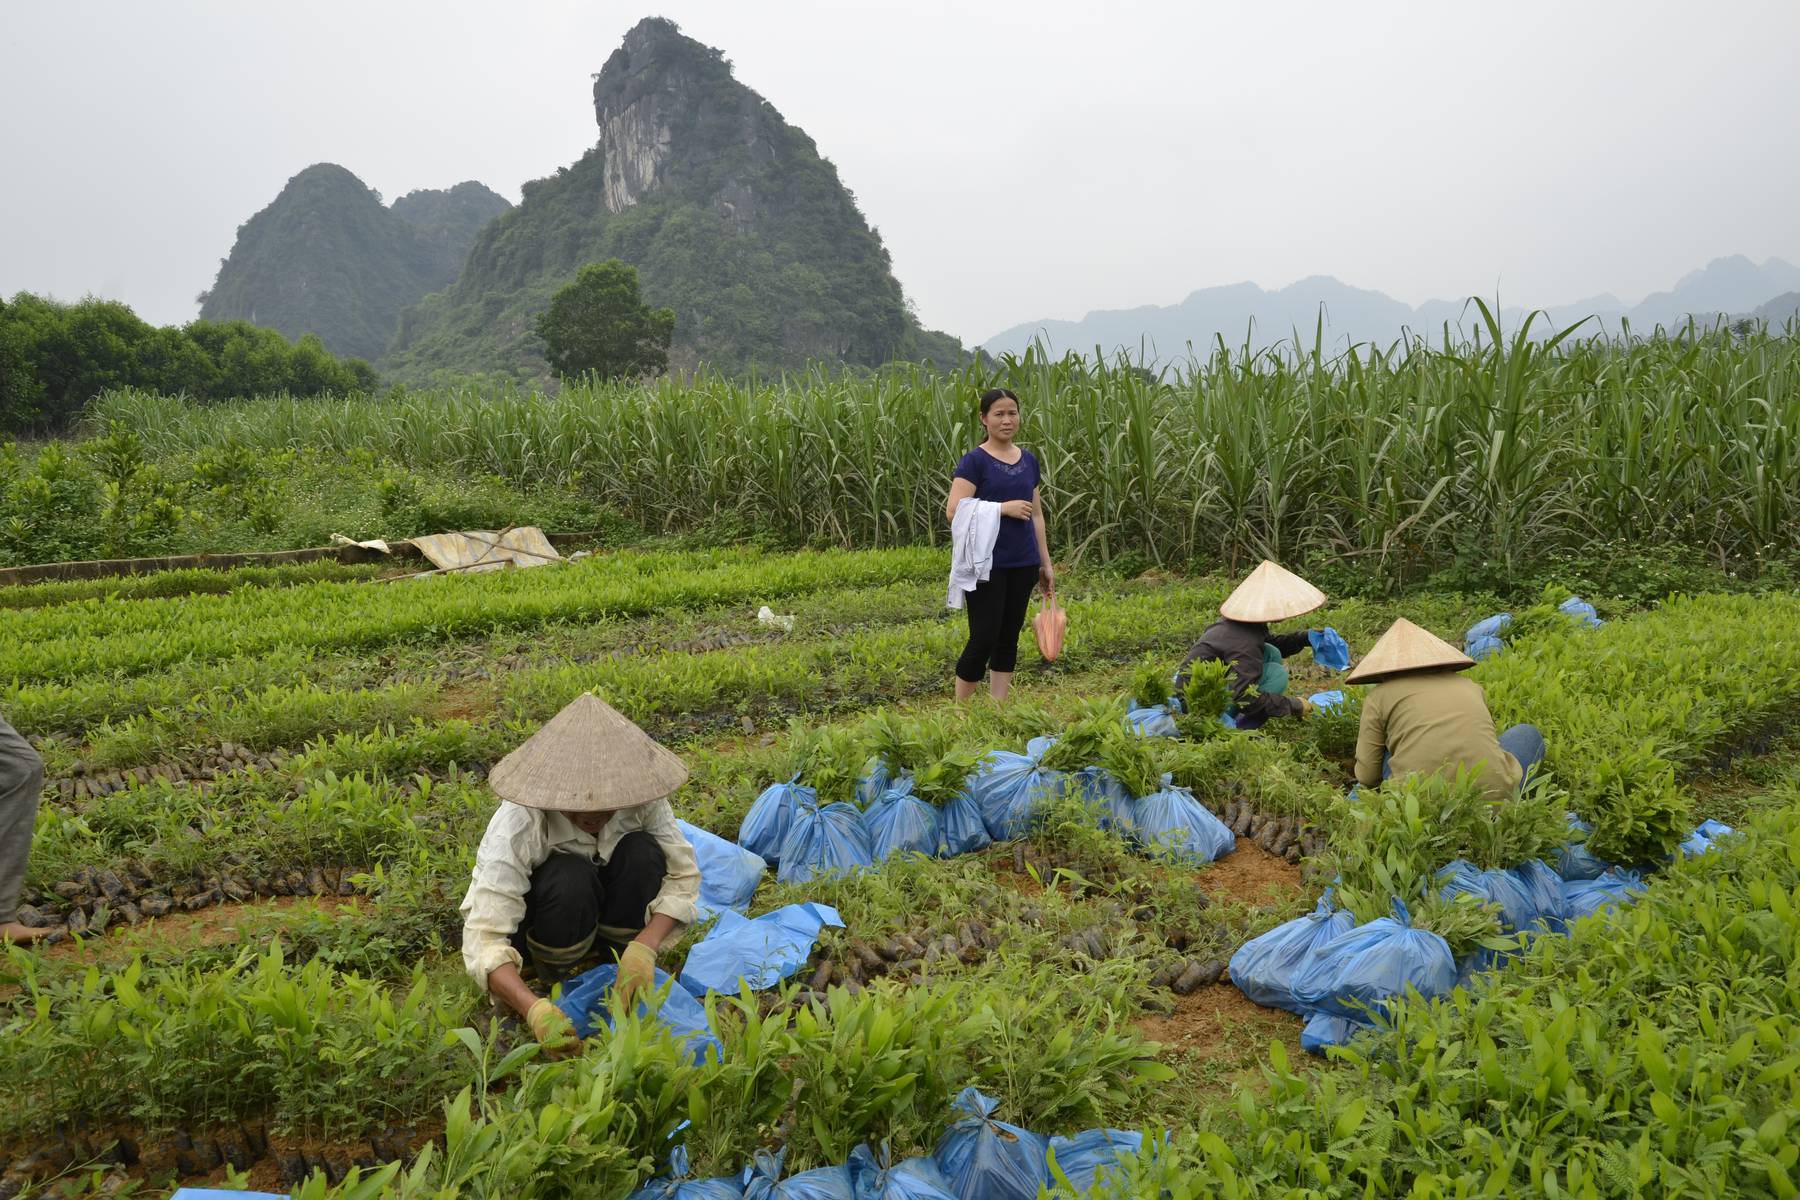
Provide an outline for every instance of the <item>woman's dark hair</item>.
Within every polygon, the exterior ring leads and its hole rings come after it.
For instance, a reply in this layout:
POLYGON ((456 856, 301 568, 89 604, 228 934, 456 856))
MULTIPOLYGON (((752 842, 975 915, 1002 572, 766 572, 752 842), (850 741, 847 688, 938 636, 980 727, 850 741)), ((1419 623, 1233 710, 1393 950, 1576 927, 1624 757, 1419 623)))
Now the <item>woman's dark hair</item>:
POLYGON ((1017 404, 1018 398, 1011 389, 1004 388, 994 388, 983 392, 980 397, 980 412, 983 417, 987 416, 994 403, 1001 399, 1011 399, 1017 404))

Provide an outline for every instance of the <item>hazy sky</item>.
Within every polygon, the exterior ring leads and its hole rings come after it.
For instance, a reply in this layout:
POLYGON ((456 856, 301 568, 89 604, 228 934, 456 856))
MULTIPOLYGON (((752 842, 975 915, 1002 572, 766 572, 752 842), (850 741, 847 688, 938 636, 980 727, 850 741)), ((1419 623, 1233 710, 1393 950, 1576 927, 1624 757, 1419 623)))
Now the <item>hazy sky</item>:
POLYGON ((1142 3, 1047 0, 852 3, 683 0, 641 4, 348 0, 288 3, 6 0, 0 25, 0 290, 120 298, 157 323, 188 320, 242 223, 308 163, 344 164, 387 197, 476 178, 516 201, 521 183, 574 161, 595 139, 590 79, 638 18, 664 14, 735 62, 737 75, 813 136, 886 240, 899 277, 926 322, 974 342, 1021 321, 1178 300, 1197 287, 1249 280, 1271 287, 1323 273, 1409 301, 1497 292, 1506 304, 1559 303, 1610 290, 1631 301, 1724 253, 1800 260, 1800 4, 1781 0, 1714 3, 1142 3))

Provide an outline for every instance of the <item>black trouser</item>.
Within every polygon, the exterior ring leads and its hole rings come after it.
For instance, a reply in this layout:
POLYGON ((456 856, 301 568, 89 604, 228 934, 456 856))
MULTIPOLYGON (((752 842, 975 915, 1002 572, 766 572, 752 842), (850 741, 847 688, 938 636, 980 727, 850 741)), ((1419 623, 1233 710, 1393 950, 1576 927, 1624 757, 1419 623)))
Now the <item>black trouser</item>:
POLYGON ((620 939, 597 933, 601 927, 634 932, 643 928, 647 908, 659 892, 667 869, 663 851, 650 833, 637 831, 623 835, 606 864, 595 864, 584 854, 554 853, 533 872, 526 898, 526 913, 512 939, 515 948, 530 958, 529 938, 541 947, 560 949, 582 945, 591 938, 607 960, 624 947, 620 939))
POLYGON ((989 667, 995 672, 1011 673, 1016 667, 1019 637, 1030 597, 1039 575, 1039 567, 1031 566, 992 569, 989 578, 964 596, 970 637, 956 665, 956 677, 966 682, 978 684, 989 667))

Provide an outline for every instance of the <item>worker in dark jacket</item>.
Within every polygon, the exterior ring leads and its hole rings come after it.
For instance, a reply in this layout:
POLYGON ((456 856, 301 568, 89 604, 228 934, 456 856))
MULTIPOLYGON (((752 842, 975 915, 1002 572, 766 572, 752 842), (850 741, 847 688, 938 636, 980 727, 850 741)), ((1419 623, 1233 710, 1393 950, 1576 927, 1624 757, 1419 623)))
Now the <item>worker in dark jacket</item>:
POLYGON ((1311 710, 1308 701, 1285 695, 1288 679, 1283 659, 1311 646, 1309 631, 1272 635, 1268 624, 1304 615, 1322 606, 1328 597, 1305 580, 1265 559, 1220 606, 1221 619, 1210 625, 1188 651, 1174 679, 1177 695, 1186 688, 1193 662, 1218 660, 1230 664, 1235 702, 1230 714, 1237 729, 1257 729, 1273 716, 1301 716, 1311 710))

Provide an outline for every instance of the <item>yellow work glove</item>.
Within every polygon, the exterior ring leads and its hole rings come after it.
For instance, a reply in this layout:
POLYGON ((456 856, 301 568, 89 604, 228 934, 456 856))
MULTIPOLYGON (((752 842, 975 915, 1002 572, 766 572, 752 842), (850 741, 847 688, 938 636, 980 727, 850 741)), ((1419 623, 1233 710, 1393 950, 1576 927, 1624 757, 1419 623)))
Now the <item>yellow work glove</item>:
POLYGON ((569 1017, 549 999, 539 998, 526 1012, 526 1022, 536 1040, 542 1045, 547 1056, 554 1059, 566 1057, 577 1052, 580 1044, 569 1017))
POLYGON ((622 1004, 628 1006, 635 1002, 641 992, 654 991, 655 954, 647 944, 634 940, 625 947, 619 959, 616 990, 622 1004))

